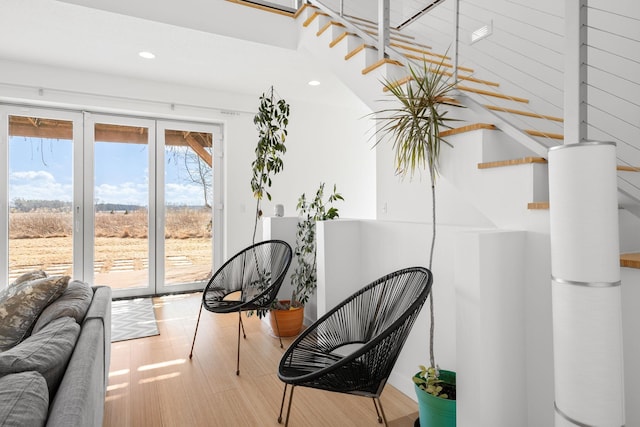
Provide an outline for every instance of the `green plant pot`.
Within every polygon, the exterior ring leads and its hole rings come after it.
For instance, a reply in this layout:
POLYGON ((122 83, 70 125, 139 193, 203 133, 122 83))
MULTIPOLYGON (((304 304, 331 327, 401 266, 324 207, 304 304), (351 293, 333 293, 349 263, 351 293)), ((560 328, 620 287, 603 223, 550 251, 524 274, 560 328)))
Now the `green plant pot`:
MULTIPOLYGON (((432 395, 426 392, 414 384, 418 400, 419 408, 419 423, 420 427, 456 427, 456 400, 443 399, 432 395)), ((448 384, 456 384, 456 373, 451 371, 440 370, 440 378, 448 384)))

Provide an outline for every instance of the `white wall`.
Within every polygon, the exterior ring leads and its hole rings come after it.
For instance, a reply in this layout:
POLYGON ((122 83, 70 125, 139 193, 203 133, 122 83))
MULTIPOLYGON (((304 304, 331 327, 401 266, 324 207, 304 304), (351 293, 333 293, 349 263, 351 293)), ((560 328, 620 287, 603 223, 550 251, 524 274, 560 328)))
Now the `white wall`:
MULTIPOLYGON (((435 361, 441 368, 458 372, 458 421, 460 426, 527 426, 529 378, 533 373, 528 370, 528 362, 542 354, 542 364, 550 362, 545 353, 550 341, 550 328, 543 335, 547 345, 537 347, 530 342, 541 342, 528 336, 532 326, 537 323, 538 313, 526 309, 533 298, 538 305, 540 298, 529 290, 532 285, 527 276, 530 253, 527 233, 523 231, 482 230, 475 227, 438 226, 436 247, 433 267, 434 279, 432 290, 435 304, 435 361)), ((400 268, 428 265, 428 251, 432 230, 431 224, 390 221, 371 221, 339 220, 318 223, 318 303, 319 315, 375 279, 400 268)), ((414 326, 389 380, 391 384, 415 400, 411 377, 418 369, 418 365, 428 363, 429 308, 426 303, 414 326)), ((553 370, 549 369, 535 372, 538 383, 542 382, 547 388, 544 395, 532 399, 545 401, 531 426, 548 425, 553 416, 553 370)), ((539 275, 533 274, 534 280, 540 280, 539 275)), ((543 279, 548 288, 548 275, 543 279)), ((539 324, 548 325, 545 318, 539 324)))
MULTIPOLYGON (((253 120, 260 93, 254 96, 211 91, 194 87, 178 86, 157 82, 0 60, 2 75, 2 90, 0 102, 36 104, 46 106, 173 119, 223 123, 225 135, 224 157, 225 191, 225 258, 251 243, 255 205, 250 188, 251 170, 257 134, 253 120)), ((284 203, 286 215, 294 215, 298 197, 303 192, 314 193, 319 183, 324 180, 329 185, 337 184, 346 201, 338 205, 341 217, 373 218, 375 214, 375 152, 371 150, 367 134, 371 124, 361 118, 370 112, 355 96, 349 105, 331 106, 317 104, 311 99, 297 99, 293 93, 286 97, 291 106, 287 144, 288 150, 284 158, 284 170, 274 178, 272 190, 273 202, 265 201, 263 209, 266 215, 272 215, 274 203, 284 203)))
POLYGON ((622 311, 624 350, 624 374, 625 396, 626 426, 633 426, 640 425, 640 406, 637 404, 640 400, 640 367, 638 362, 640 359, 640 342, 637 327, 640 323, 640 312, 637 308, 637 302, 640 301, 640 269, 621 268, 622 292, 622 311))

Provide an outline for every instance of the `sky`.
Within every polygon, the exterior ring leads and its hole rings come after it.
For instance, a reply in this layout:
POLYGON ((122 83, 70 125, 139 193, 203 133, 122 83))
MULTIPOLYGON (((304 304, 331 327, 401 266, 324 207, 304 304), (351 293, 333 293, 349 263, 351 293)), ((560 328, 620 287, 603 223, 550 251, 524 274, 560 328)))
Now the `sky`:
MULTIPOLYGON (((11 137, 9 144, 9 199, 72 201, 72 158, 73 154, 71 141, 67 140, 15 137, 11 137)), ((109 143, 96 143, 95 148, 95 171, 94 200, 98 203, 112 203, 148 206, 149 193, 148 186, 149 179, 148 146, 139 144, 109 143)), ((173 205, 191 205, 202 206, 204 202, 202 186, 190 181, 184 165, 184 158, 179 153, 177 157, 167 156, 165 163, 165 191, 166 203, 173 205)))

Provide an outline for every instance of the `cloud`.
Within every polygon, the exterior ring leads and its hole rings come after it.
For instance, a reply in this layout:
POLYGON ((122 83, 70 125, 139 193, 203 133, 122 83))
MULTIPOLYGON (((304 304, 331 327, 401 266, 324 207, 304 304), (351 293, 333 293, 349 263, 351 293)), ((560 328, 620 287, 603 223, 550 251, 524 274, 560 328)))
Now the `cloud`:
POLYGON ((28 200, 50 200, 71 201, 73 197, 73 189, 71 184, 65 184, 57 182, 54 176, 50 173, 46 171, 21 171, 17 172, 12 172, 9 177, 9 195, 10 199, 14 199, 18 198, 28 200))
MULTIPOLYGON (((73 195, 73 188, 71 184, 64 184, 57 181, 54 175, 46 171, 22 171, 10 173, 9 189, 11 199, 19 198, 29 200, 51 200, 72 201, 73 195)), ((100 203, 134 204, 147 207, 149 196, 147 183, 136 183, 131 181, 117 184, 101 184, 95 187, 94 199, 100 203)), ((201 185, 190 183, 166 183, 166 203, 172 205, 197 205, 202 206, 204 202, 201 185)))
POLYGON ((133 204, 136 205, 147 206, 149 197, 148 192, 148 188, 146 184, 142 183, 125 182, 117 185, 111 184, 102 184, 95 187, 94 199, 101 203, 133 204))
POLYGON ((21 171, 17 172, 12 172, 10 175, 10 181, 16 181, 18 182, 22 180, 32 182, 55 182, 55 177, 50 173, 46 171, 21 171))
MULTIPOLYGON (((168 183, 166 185, 166 191, 165 200, 167 204, 178 205, 197 205, 201 206, 204 205, 202 186, 197 184, 190 184, 168 183)), ((211 203, 210 198, 207 202, 211 203)))

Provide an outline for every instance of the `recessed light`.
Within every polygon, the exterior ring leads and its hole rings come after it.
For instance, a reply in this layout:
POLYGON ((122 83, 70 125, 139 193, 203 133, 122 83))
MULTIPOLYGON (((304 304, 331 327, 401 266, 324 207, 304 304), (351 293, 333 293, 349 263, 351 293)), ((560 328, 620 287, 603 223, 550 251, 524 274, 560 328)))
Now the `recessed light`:
POLYGON ((312 80, 308 82, 308 85, 312 86, 316 86, 320 85, 320 82, 316 80, 312 80))
POLYGON ((139 51, 139 56, 146 59, 154 59, 155 57, 156 56, 152 53, 147 51, 141 51, 140 53, 139 51))

